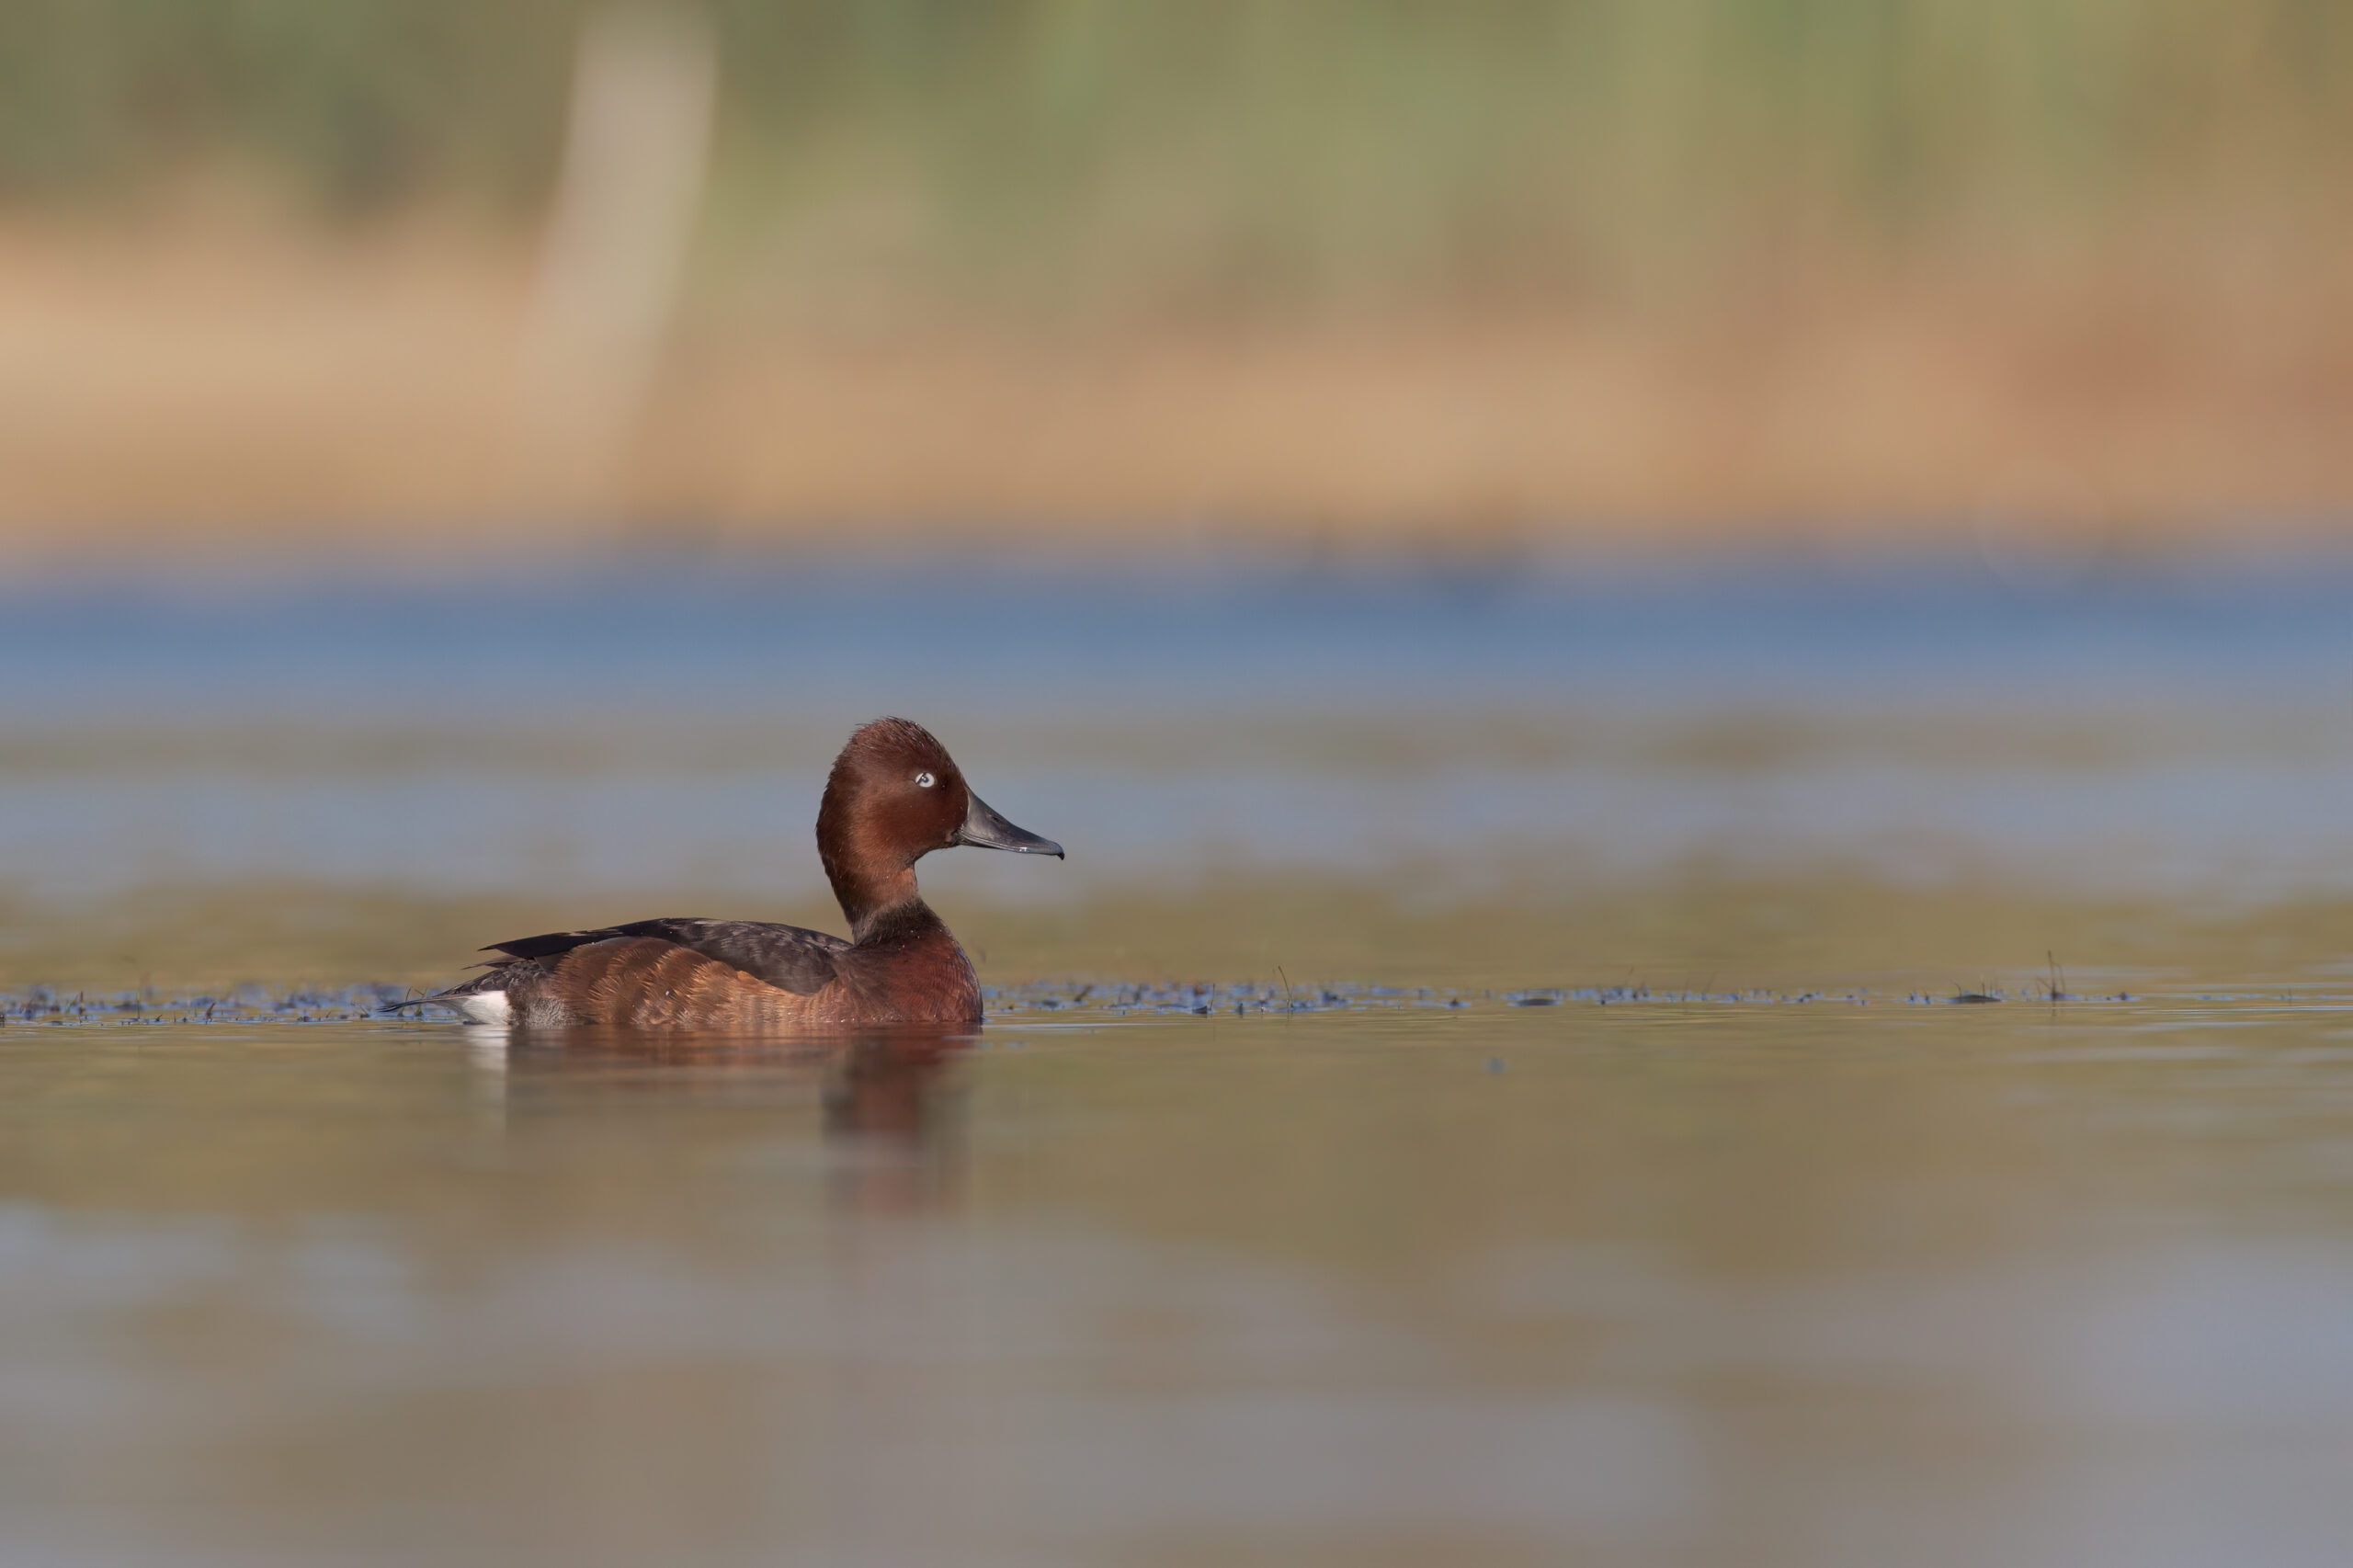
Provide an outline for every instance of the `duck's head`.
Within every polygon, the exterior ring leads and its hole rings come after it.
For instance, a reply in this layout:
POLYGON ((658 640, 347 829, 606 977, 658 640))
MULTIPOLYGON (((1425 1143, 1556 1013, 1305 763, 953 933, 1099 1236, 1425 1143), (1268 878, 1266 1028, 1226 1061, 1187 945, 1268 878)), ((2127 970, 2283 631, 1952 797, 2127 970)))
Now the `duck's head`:
POLYGON ((867 909, 913 892, 913 863, 934 849, 967 846, 1063 858, 1063 846, 1013 824, 972 793, 946 748, 923 727, 903 719, 883 717, 855 731, 833 766, 816 824, 820 852, 829 876, 854 922, 867 909))

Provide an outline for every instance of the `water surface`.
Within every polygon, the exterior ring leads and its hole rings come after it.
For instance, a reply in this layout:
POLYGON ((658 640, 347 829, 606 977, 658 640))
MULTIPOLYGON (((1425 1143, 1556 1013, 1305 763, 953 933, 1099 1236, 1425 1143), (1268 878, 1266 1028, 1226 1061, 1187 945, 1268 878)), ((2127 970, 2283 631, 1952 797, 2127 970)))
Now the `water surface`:
POLYGON ((2314 1564, 2342 1561, 2353 1424, 2353 573, 2328 562, 2106 573, 2045 589, 1961 564, 1358 573, 1228 563, 1131 573, 769 562, 406 585, 351 579, 13 586, 0 614, 0 1550, 9 1563, 957 1563, 2314 1564), (555 1047, 359 1015, 380 994, 452 978, 487 940, 663 913, 770 916, 835 927, 808 836, 825 763, 852 723, 893 710, 932 723, 993 805, 1071 847, 1068 865, 949 854, 922 873, 995 994, 981 1038, 788 1049, 608 1039, 555 1047))
POLYGON ((2322 1564, 2353 1531, 2340 1471, 2353 1417, 2353 1045, 2343 1004, 2312 997, 1984 1006, 1575 1000, 1543 1007, 1376 997, 1308 1013, 1149 1014, 1037 1003, 1001 1010, 974 1048, 901 1037, 818 1052, 692 1041, 509 1044, 445 1023, 10 1025, 0 1048, 0 1513, 12 1562, 1398 1562, 2322 1564))
POLYGON ((139 585, 30 584, 0 597, 0 892, 47 902, 116 898, 142 886, 296 881, 421 895, 823 897, 807 836, 824 767, 853 724, 888 710, 933 725, 994 804, 1074 849, 1051 881, 952 858, 927 869, 963 893, 1047 903, 1197 879, 1205 867, 1450 879, 1453 892, 1489 890, 1502 867, 1641 883, 1700 862, 1774 873, 1840 863, 1909 884, 1973 874, 2075 892, 2259 899, 2353 889, 2352 566, 2325 560, 2124 569, 2037 595, 1970 562, 1893 562, 1872 570, 1762 563, 1357 571, 1229 562, 1114 570, 1029 563, 891 568, 791 561, 607 568, 408 584, 331 577, 139 585))

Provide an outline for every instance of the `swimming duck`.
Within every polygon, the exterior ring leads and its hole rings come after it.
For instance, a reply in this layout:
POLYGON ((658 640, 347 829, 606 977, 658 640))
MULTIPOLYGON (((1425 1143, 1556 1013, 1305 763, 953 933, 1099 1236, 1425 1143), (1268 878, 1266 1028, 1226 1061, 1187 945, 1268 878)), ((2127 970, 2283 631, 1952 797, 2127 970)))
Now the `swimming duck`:
POLYGON ((857 729, 834 762, 815 824, 820 858, 850 926, 850 939, 782 924, 671 917, 514 939, 484 949, 502 954, 468 983, 396 1006, 447 1002, 477 1022, 534 1028, 589 1026, 767 1032, 894 1023, 977 1023, 983 1004, 974 971, 959 943, 918 893, 914 863, 933 849, 970 846, 1063 858, 1062 846, 1010 824, 971 791, 946 748, 924 728, 902 718, 882 718, 857 729))

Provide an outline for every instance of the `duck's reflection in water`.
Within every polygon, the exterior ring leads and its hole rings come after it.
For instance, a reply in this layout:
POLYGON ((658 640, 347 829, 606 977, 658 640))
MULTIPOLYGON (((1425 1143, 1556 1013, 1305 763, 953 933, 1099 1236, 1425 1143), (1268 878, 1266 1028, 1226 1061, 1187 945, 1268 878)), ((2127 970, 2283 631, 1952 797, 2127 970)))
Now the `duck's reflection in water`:
MULTIPOLYGON (((504 1043, 469 1038, 469 1052, 483 1074, 484 1089, 510 1119, 536 1100, 549 1097, 574 1113, 597 1103, 622 1100, 647 1112, 756 1111, 801 1127, 813 1108, 822 1127, 832 1199, 845 1210, 878 1215, 928 1210, 954 1194, 960 1164, 964 1098, 957 1065, 981 1037, 976 1026, 909 1026, 865 1028, 850 1034, 773 1039, 605 1028, 501 1033, 504 1043)), ((779 1124, 764 1114, 758 1119, 773 1132, 779 1124)))
POLYGON ((977 1031, 964 1027, 951 1035, 939 1031, 862 1036, 847 1043, 825 1063, 824 1126, 835 1157, 831 1162, 835 1205, 844 1210, 873 1214, 914 1212, 937 1207, 954 1196, 962 1165, 964 1097, 959 1077, 949 1068, 977 1039, 977 1031))

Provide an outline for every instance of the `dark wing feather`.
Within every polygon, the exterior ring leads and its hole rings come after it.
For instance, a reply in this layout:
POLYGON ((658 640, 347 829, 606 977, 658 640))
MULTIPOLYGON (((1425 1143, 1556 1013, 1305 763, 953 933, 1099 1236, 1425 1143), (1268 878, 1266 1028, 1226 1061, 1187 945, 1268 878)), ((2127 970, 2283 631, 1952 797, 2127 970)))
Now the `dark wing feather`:
POLYGON ((547 934, 494 944, 491 949, 518 960, 538 960, 560 955, 580 946, 618 937, 649 937, 665 940, 731 966, 777 987, 801 994, 812 994, 836 978, 835 957, 852 945, 846 940, 824 933, 781 924, 665 916, 597 929, 547 934))

